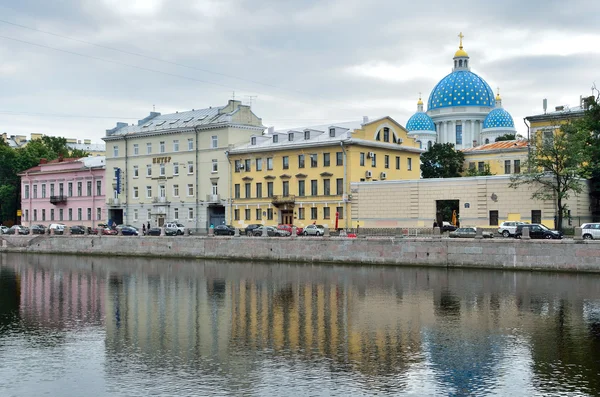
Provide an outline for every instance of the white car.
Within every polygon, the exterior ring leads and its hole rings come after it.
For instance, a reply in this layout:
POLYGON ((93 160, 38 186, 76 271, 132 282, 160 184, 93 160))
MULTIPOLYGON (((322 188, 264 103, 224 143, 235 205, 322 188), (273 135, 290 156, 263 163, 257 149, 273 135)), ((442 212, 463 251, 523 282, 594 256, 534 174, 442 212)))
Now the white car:
POLYGON ((587 240, 591 240, 600 239, 600 223, 588 223, 583 225, 582 226, 582 238, 587 240))
POLYGON ((169 222, 170 223, 165 223, 164 226, 166 228, 175 229, 177 230, 176 234, 179 235, 184 235, 186 230, 184 225, 179 223, 169 222))
POLYGON ((503 236, 504 237, 510 237, 515 235, 515 230, 516 232, 517 225, 528 224, 527 222, 515 221, 505 221, 507 222, 502 222, 498 229, 498 234, 503 236))
POLYGON ((0 226, 0 234, 6 234, 6 232, 10 229, 6 226, 0 226))
POLYGON ((65 225, 63 224, 50 224, 48 228, 50 230, 54 230, 54 233, 57 234, 63 234, 64 232, 65 225))
POLYGON ((303 236, 307 236, 311 235, 320 236, 324 235, 324 226, 320 225, 313 224, 306 226, 303 230, 303 236))

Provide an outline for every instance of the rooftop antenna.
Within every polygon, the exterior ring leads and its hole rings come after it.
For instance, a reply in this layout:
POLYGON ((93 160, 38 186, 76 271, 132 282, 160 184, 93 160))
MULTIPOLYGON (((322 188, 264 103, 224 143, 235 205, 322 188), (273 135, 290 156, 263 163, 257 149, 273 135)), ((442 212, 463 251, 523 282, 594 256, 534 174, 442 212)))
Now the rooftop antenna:
POLYGON ((252 106, 252 103, 255 98, 257 98, 257 96, 255 95, 246 95, 247 101, 250 107, 252 106))
POLYGON ((153 112, 155 112, 155 106, 153 103, 153 112))
POLYGON ((543 100, 543 106, 544 114, 546 114, 547 110, 547 100, 545 97, 543 100))
POLYGON ((232 94, 232 100, 235 100, 235 91, 233 91, 232 94))

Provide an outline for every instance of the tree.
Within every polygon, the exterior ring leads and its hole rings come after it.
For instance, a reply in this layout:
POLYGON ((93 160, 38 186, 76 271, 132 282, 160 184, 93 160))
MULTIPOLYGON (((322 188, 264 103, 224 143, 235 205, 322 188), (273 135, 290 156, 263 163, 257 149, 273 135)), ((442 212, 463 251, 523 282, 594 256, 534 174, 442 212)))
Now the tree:
POLYGON ((540 200, 555 200, 557 210, 555 227, 561 231, 563 218, 567 212, 567 206, 564 201, 569 198, 572 193, 582 193, 585 182, 582 178, 586 178, 588 174, 582 165, 588 163, 589 155, 585 148, 587 144, 583 134, 579 132, 576 122, 568 121, 550 137, 540 135, 532 137, 531 148, 527 161, 528 171, 521 174, 516 174, 511 177, 510 187, 515 188, 524 185, 531 185, 535 189, 531 197, 540 200))
POLYGON ((517 139, 515 134, 506 134, 501 136, 500 136, 495 139, 495 142, 504 141, 508 141, 517 139))
POLYGON ((594 85, 593 92, 595 94, 585 99, 588 106, 584 113, 584 117, 576 121, 576 127, 581 135, 586 141, 586 149, 589 161, 583 165, 584 169, 590 176, 590 194, 594 200, 593 214, 596 221, 600 216, 600 92, 594 85))
POLYGON ((42 143, 52 152, 58 157, 62 157, 64 158, 68 157, 69 153, 69 149, 67 145, 67 141, 64 137, 42 136, 42 143))
POLYGON ((79 158, 88 157, 90 154, 87 152, 83 150, 79 149, 72 149, 69 154, 68 157, 73 158, 79 158))
POLYGON ((478 176, 489 176, 493 175, 491 172, 489 164, 485 163, 487 164, 484 164, 484 170, 480 171, 479 170, 479 169, 474 167, 470 168, 466 171, 465 176, 469 177, 478 176))
POLYGON ((435 143, 429 150, 421 155, 421 172, 423 178, 445 178, 460 177, 463 170, 464 160, 464 153, 460 151, 455 151, 453 143, 435 143))

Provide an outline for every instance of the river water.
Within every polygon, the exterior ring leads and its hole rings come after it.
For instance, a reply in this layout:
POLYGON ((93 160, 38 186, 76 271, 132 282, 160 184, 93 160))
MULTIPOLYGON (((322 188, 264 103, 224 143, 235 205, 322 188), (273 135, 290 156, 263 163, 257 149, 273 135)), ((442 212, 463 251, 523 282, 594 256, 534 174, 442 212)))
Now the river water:
POLYGON ((600 276, 588 275, 384 267, 356 267, 145 259, 44 256, 1 254, 0 259, 0 396, 136 396, 159 395, 184 396, 238 395, 249 396, 429 396, 600 396, 600 276))

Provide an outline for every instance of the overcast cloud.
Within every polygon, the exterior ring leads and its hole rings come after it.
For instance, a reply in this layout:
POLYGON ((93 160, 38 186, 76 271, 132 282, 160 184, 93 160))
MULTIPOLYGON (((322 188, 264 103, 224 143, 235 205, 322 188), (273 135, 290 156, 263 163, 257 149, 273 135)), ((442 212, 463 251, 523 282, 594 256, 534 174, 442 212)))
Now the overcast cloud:
POLYGON ((163 113, 225 104, 235 90, 235 97, 246 102, 253 96, 253 111, 269 126, 283 128, 390 115, 403 125, 415 110, 419 91, 426 101, 435 84, 451 71, 452 57, 458 46, 458 33, 463 31, 465 50, 470 54, 472 70, 482 76, 493 88, 500 87, 505 108, 512 114, 519 132, 525 133, 522 117, 542 112, 542 99, 547 97, 549 106, 578 105, 579 95, 589 95, 592 84, 600 81, 600 32, 596 18, 600 13, 600 2, 585 0, 567 2, 542 0, 490 2, 464 0, 417 2, 382 0, 322 0, 318 1, 244 0, 68 0, 56 1, 38 0, 0 1, 0 132, 21 136, 35 132, 102 142, 100 138, 119 121, 134 123, 154 109, 163 113), (20 27, 15 24, 93 43, 98 47, 20 27), (104 47, 115 48, 144 57, 111 50, 104 47))

